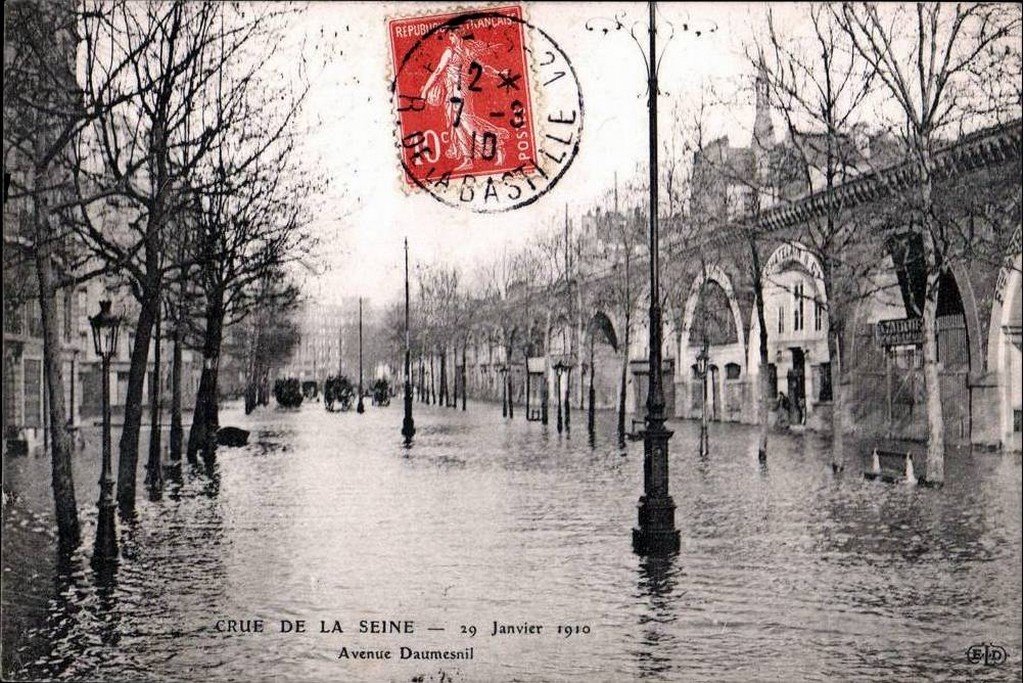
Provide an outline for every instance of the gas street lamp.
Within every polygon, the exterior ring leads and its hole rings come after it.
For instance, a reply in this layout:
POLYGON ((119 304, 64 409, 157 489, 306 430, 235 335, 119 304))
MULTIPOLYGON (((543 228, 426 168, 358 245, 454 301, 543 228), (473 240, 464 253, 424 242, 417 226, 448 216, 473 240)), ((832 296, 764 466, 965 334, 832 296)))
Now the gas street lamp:
POLYGON ((708 342, 705 336, 701 349, 697 357, 697 366, 698 376, 701 382, 702 396, 702 407, 699 452, 701 456, 705 456, 709 453, 708 440, 708 421, 707 400, 708 396, 707 385, 707 376, 709 360, 708 349, 708 342))
POLYGON ((89 318, 92 330, 95 351, 102 361, 102 407, 103 415, 102 438, 102 464, 100 481, 100 496, 98 502, 98 522, 93 559, 93 563, 107 563, 117 561, 118 551, 114 515, 116 505, 111 460, 111 408, 109 372, 111 359, 116 352, 121 318, 110 313, 111 302, 107 299, 100 303, 100 313, 89 318))
POLYGON ((569 427, 569 410, 571 397, 568 394, 568 375, 572 368, 572 363, 560 358, 553 367, 555 371, 556 375, 557 411, 557 428, 558 434, 562 432, 563 426, 562 375, 566 375, 566 383, 567 393, 564 404, 565 408, 565 428, 568 433, 569 427))

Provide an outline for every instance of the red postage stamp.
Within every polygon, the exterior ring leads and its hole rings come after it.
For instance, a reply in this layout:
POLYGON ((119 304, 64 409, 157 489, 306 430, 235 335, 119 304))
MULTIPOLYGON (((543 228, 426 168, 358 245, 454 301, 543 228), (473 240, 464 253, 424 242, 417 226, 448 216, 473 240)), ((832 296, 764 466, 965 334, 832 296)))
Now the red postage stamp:
POLYGON ((395 82, 404 165, 409 183, 443 177, 455 179, 470 175, 499 174, 523 167, 529 172, 535 153, 529 77, 520 7, 489 8, 486 13, 467 15, 464 22, 457 13, 394 20, 388 25, 397 78, 395 82))
POLYGON ((565 54, 545 31, 525 21, 519 6, 507 6, 392 20, 387 24, 394 67, 393 96, 397 119, 396 141, 406 184, 423 189, 443 203, 482 212, 511 210, 535 201, 557 182, 577 154, 582 127, 582 99, 574 69, 565 54), (543 111, 534 111, 540 101, 543 111))

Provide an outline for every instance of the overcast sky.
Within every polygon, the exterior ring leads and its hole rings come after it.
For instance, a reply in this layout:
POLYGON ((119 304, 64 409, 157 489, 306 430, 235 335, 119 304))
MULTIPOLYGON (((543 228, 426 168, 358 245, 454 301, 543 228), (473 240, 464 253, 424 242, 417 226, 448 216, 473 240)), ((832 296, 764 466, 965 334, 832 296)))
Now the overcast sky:
MULTIPOLYGON (((332 185, 315 229, 321 240, 321 255, 328 272, 306 284, 309 293, 327 302, 350 296, 366 296, 381 304, 400 295, 403 239, 408 235, 412 262, 453 262, 468 271, 507 244, 517 245, 562 216, 567 203, 572 217, 599 203, 617 171, 621 182, 647 161, 647 124, 645 70, 640 51, 626 32, 587 31, 588 20, 619 17, 628 25, 634 22, 643 41, 647 14, 646 4, 525 3, 525 19, 546 31, 572 61, 580 82, 584 103, 584 123, 580 153, 559 183, 536 203, 508 213, 485 215, 447 207, 422 191, 408 192, 402 186, 389 86, 392 69, 388 48, 387 18, 442 12, 445 6, 425 3, 321 3, 313 3, 295 30, 310 35, 338 33, 334 57, 314 78, 315 86, 304 112, 311 131, 308 141, 310 159, 317 157, 332 185)), ((722 89, 750 88, 753 76, 741 53, 743 41, 764 9, 759 4, 660 4, 659 36, 664 39, 675 25, 675 37, 668 45, 661 66, 660 126, 663 133, 672 125, 670 114, 674 101, 691 103, 699 99, 702 83, 715 83, 722 89), (694 27, 704 27, 701 37, 695 37, 694 27)), ((728 134, 733 146, 748 144, 754 109, 751 105, 717 115, 711 134, 728 134)), ((777 4, 776 13, 793 9, 777 4)))

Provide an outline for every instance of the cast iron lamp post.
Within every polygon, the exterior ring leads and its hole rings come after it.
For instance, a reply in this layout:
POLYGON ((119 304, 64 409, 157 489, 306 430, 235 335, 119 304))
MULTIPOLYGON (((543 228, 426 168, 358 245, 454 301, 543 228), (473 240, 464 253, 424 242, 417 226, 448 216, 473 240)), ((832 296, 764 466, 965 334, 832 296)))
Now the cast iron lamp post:
POLYGON ((363 320, 362 311, 362 296, 359 299, 359 317, 358 321, 359 327, 358 333, 359 347, 359 377, 358 390, 357 413, 362 415, 365 411, 363 400, 363 353, 362 332, 363 328, 362 324, 363 320))
POLYGON ((404 270, 405 276, 405 337, 404 372, 405 376, 404 387, 404 414, 401 432, 407 444, 410 443, 415 433, 414 423, 412 413, 412 405, 413 399, 412 394, 410 348, 409 315, 409 289, 408 266, 408 242, 406 237, 404 242, 405 260, 405 266, 404 270))
POLYGON ((642 431, 644 443, 644 493, 638 501, 638 526, 633 529, 633 548, 640 555, 663 555, 678 552, 680 545, 679 531, 675 528, 674 517, 676 507, 669 493, 668 442, 673 433, 665 428, 665 401, 662 383, 662 320, 660 303, 658 170, 657 105, 658 93, 655 6, 653 1, 649 3, 648 30, 649 44, 646 62, 648 81, 649 137, 649 291, 649 378, 645 427, 642 431))
POLYGON ((98 521, 93 558, 94 563, 108 563, 117 561, 118 552, 114 514, 116 503, 114 496, 114 483, 111 461, 111 407, 109 374, 111 357, 116 353, 121 317, 110 314, 111 301, 105 300, 100 302, 100 313, 89 318, 92 330, 95 352, 102 360, 102 409, 103 413, 102 440, 102 464, 100 481, 100 496, 98 502, 98 521))
POLYGON ((561 358, 552 366, 555 372, 556 384, 556 397, 557 417, 556 424, 558 433, 562 433, 563 429, 562 402, 562 376, 566 369, 566 367, 561 358))
POLYGON ((707 376, 709 359, 708 350, 708 343, 705 336, 701 349, 697 357, 697 365, 698 375, 701 382, 702 398, 702 407, 699 452, 701 456, 705 456, 709 453, 708 440, 708 423, 707 400, 708 396, 707 385, 707 376))
MULTIPOLYGON (((657 127, 658 69, 663 54, 656 52, 655 2, 648 2, 648 46, 646 50, 631 27, 630 34, 642 54, 648 79, 649 139, 649 238, 650 244, 649 381, 645 427, 642 433, 644 441, 644 493, 639 500, 638 525, 633 531, 633 548, 640 555, 668 555, 679 551, 680 539, 674 521, 675 506, 669 493, 668 480, 668 441, 672 433, 665 429, 665 399, 662 385, 661 310, 659 301, 658 210, 658 150, 657 127)), ((716 32, 717 26, 698 26, 697 22, 689 21, 681 28, 697 37, 716 32)), ((626 27, 617 17, 608 28, 588 21, 587 30, 600 30, 604 34, 626 27)))

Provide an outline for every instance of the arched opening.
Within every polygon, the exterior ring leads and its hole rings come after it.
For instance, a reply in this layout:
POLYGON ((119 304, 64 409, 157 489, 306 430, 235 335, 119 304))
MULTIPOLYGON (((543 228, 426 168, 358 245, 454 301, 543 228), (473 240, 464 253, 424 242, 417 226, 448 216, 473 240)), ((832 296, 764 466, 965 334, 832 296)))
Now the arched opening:
POLYGON ((940 365, 940 385, 946 442, 953 444, 969 443, 971 432, 971 393, 968 385, 970 362, 970 345, 963 301, 955 277, 949 269, 940 275, 936 317, 937 358, 940 365))
MULTIPOLYGON (((717 281, 708 279, 704 282, 700 289, 689 334, 689 347, 693 353, 698 354, 707 344, 709 360, 705 380, 706 390, 701 386, 699 373, 694 376, 695 381, 691 389, 691 402, 695 410, 699 410, 706 395, 708 403, 708 416, 710 420, 719 421, 724 418, 724 385, 716 361, 722 354, 723 347, 737 344, 739 334, 733 319, 728 297, 723 287, 717 281)), ((738 413, 741 408, 738 395, 732 406, 734 413, 738 413)), ((729 365, 739 365, 733 362, 729 365)))
MULTIPOLYGON (((828 346, 828 320, 821 265, 812 253, 799 243, 782 244, 773 252, 762 271, 764 299, 764 313, 768 342, 768 369, 772 379, 765 383, 772 386, 780 407, 775 419, 792 426, 829 424, 832 398, 830 352, 828 346)), ((758 341, 760 333, 756 311, 752 311, 750 362, 752 366, 759 362, 758 341)))
POLYGON ((1018 254, 1012 261, 1004 264, 995 287, 989 334, 988 368, 998 376, 997 398, 992 408, 997 409, 999 414, 998 433, 995 437, 1004 449, 1020 452, 1022 446, 1022 361, 1022 256, 1018 254))
POLYGON ((600 409, 617 407, 622 366, 622 360, 619 354, 619 340, 614 324, 608 315, 599 310, 589 320, 586 327, 586 340, 583 350, 581 381, 586 383, 589 407, 590 386, 594 389, 594 407, 600 409))
POLYGON ((738 307, 731 283, 726 273, 716 266, 708 266, 692 283, 684 311, 680 338, 679 365, 685 370, 677 379, 677 394, 680 398, 678 414, 685 417, 698 418, 702 415, 704 396, 708 399, 708 415, 711 420, 738 421, 742 419, 749 392, 743 370, 745 363, 745 349, 738 307), (706 343, 708 357, 707 372, 702 385, 700 374, 695 371, 699 356, 706 343), (730 373, 721 372, 724 367, 734 368, 730 373))

